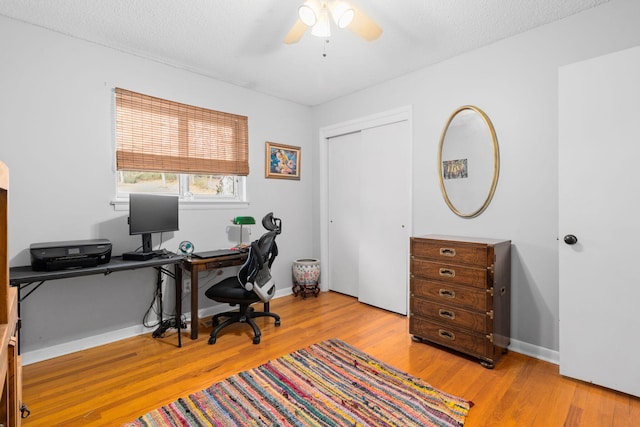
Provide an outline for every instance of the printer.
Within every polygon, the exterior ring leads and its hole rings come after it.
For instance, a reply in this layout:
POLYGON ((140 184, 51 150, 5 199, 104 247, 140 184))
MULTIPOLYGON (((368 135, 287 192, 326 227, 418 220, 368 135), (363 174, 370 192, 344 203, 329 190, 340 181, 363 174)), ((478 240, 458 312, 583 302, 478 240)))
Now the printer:
POLYGON ((37 243, 30 245, 31 265, 32 269, 36 271, 52 271, 70 268, 75 268, 95 266, 109 262, 111 257, 112 244, 108 239, 93 239, 89 240, 37 243))

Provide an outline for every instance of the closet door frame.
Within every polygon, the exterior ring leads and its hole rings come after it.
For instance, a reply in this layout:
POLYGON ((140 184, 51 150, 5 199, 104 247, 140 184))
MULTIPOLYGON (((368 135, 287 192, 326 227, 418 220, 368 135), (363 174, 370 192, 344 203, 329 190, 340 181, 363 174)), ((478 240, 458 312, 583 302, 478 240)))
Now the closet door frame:
MULTIPOLYGON (((331 269, 329 258, 329 230, 328 189, 329 185, 328 174, 329 169, 328 158, 328 140, 333 137, 402 121, 407 121, 409 129, 409 150, 412 151, 412 143, 413 139, 412 132, 412 106, 407 106, 360 118, 323 127, 319 131, 319 171, 320 193, 320 239, 321 261, 324 265, 322 269, 331 269)), ((327 292, 330 288, 329 278, 324 275, 319 289, 327 292)), ((412 231, 412 217, 413 207, 411 203, 410 211, 408 215, 409 222, 406 227, 412 231)), ((406 166, 412 170, 412 163, 406 166)), ((412 194, 412 188, 409 188, 410 194, 412 194)), ((408 185, 412 186, 411 179, 408 185)), ((414 176, 411 171, 410 176, 414 176)))

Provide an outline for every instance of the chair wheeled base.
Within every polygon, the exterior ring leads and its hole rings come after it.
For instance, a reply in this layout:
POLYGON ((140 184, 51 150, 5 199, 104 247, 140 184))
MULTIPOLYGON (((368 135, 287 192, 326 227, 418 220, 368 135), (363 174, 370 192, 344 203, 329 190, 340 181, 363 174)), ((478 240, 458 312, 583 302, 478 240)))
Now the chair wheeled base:
POLYGON ((275 319, 275 325, 276 327, 280 326, 280 318, 278 314, 267 312, 257 312, 248 304, 239 304, 239 311, 230 311, 217 314, 212 317, 212 324, 214 328, 211 333, 208 343, 213 344, 216 342, 217 336, 220 331, 227 326, 234 323, 246 323, 250 325, 254 331, 253 344, 260 344, 261 332, 254 319, 260 317, 271 317, 275 319), (225 317, 229 318, 220 324, 220 319, 225 317))

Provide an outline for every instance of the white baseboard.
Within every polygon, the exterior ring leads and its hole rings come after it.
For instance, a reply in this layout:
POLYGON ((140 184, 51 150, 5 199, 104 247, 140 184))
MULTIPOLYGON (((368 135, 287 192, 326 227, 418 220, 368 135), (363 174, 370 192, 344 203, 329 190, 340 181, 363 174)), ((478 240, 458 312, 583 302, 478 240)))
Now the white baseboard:
MULTIPOLYGON (((122 329, 45 348, 28 352, 22 354, 22 364, 27 365, 95 347, 146 333, 152 333, 155 328, 146 328, 141 325, 130 327, 122 329)), ((559 352, 517 340, 511 338, 510 343, 509 350, 558 365, 559 363, 559 352)), ((198 311, 199 318, 203 319, 224 311, 228 309, 227 304, 218 304, 198 311)), ((274 298, 280 298, 291 294, 291 288, 285 288, 277 291, 274 298)), ((190 313, 183 313, 185 319, 190 319, 190 313)))
POLYGON ((27 365, 76 352, 128 338, 146 333, 152 333, 153 329, 139 325, 135 326, 113 331, 106 333, 69 342, 40 349, 22 353, 22 364, 27 365))
POLYGON ((557 351, 538 346, 528 343, 513 339, 510 339, 509 351, 513 351, 519 353, 541 360, 558 365, 559 365, 559 352, 557 351))
MULTIPOLYGON (((23 366, 84 350, 128 338, 147 333, 151 334, 156 328, 147 328, 141 325, 125 328, 57 345, 22 353, 22 364, 23 366)), ((199 318, 205 318, 224 311, 228 310, 229 306, 225 304, 218 304, 208 308, 199 310, 198 311, 199 318)), ((286 296, 291 294, 291 288, 276 291, 274 299, 286 296)), ((190 319, 190 312, 183 313, 184 318, 190 319)), ((189 330, 190 325, 186 325, 189 330)))

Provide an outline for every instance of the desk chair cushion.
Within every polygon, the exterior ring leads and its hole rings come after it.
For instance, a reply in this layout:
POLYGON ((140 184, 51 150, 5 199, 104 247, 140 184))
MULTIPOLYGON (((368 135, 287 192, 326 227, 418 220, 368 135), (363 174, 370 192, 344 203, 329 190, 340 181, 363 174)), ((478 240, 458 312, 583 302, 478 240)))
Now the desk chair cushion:
POLYGON ((222 303, 233 304, 255 303, 260 301, 260 299, 253 291, 248 291, 243 287, 241 285, 236 277, 230 277, 222 280, 222 281, 206 290, 205 294, 208 298, 222 303))

